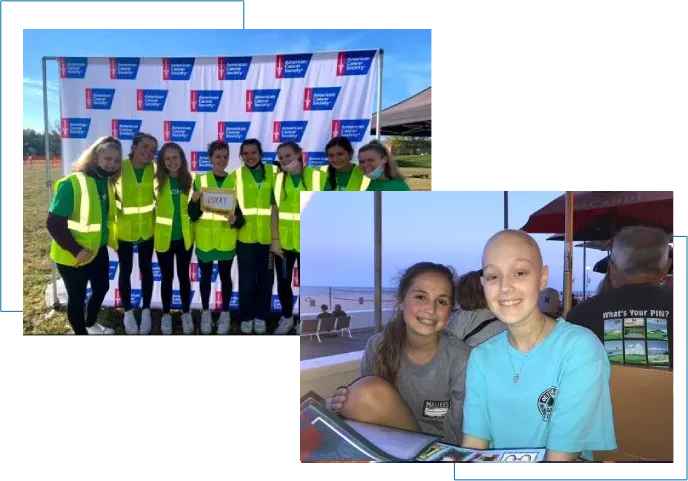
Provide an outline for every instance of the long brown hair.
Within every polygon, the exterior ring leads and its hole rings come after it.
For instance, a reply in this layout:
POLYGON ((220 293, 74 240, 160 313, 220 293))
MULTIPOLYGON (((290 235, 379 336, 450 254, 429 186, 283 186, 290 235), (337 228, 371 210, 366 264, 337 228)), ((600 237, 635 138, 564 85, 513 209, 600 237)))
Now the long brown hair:
MULTIPOLYGON (((114 137, 110 136, 105 136, 99 138, 79 155, 78 159, 74 163, 72 167, 74 172, 86 173, 95 169, 97 165, 97 160, 99 153, 109 148, 114 148, 119 150, 121 158, 122 146, 120 141, 114 137)), ((108 179, 112 184, 118 178, 121 172, 121 163, 120 168, 112 177, 108 179)))
POLYGON ((164 144, 160 150, 158 157, 156 161, 157 165, 157 170, 155 174, 155 177, 157 181, 157 194, 159 195, 163 187, 167 182, 169 175, 164 163, 164 157, 167 150, 173 148, 177 150, 179 154, 181 162, 178 179, 182 192, 187 195, 191 189, 192 177, 189 171, 186 157, 184 151, 177 143, 171 142, 164 144))
MULTIPOLYGON (((395 384, 406 339, 406 325, 401 311, 397 309, 392 318, 386 325, 383 331, 381 340, 377 346, 373 366, 373 374, 384 379, 390 383, 395 384)), ((428 262, 420 262, 409 267, 403 274, 400 279, 396 294, 397 305, 402 303, 410 287, 418 276, 430 273, 438 274, 445 277, 451 287, 451 298, 454 299, 454 289, 455 275, 453 269, 445 265, 428 262)))
POLYGON ((482 273, 481 271, 471 271, 460 276, 456 284, 456 301, 463 310, 469 310, 488 309, 488 307, 482 284, 480 280, 482 273))

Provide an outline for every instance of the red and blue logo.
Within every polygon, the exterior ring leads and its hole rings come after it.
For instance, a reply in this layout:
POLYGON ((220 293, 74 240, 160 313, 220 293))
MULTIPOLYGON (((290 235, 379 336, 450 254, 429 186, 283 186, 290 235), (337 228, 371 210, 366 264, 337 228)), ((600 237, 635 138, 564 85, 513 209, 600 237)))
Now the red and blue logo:
POLYGON ((163 66, 163 80, 186 80, 186 81, 190 80, 194 65, 195 59, 193 58, 162 58, 163 66))
POLYGON ((212 165, 207 151, 191 151, 191 170, 195 172, 206 172, 212 170, 212 165))
POLYGON ((191 97, 190 106, 191 112, 217 112, 222 98, 223 90, 191 90, 191 97))
POLYGON ((137 111, 161 111, 164 109, 168 93, 168 90, 162 89, 137 89, 137 111))
POLYGON ((220 121, 218 124, 218 140, 227 142, 228 143, 242 143, 246 138, 251 122, 226 122, 220 121))
POLYGON ((280 92, 280 89, 255 89, 253 90, 246 90, 246 112, 273 112, 275 108, 280 92))
POLYGON ((308 69, 313 54, 292 54, 290 55, 277 55, 275 65, 275 78, 281 79, 284 78, 304 78, 308 69))
POLYGON ((114 280, 116 276, 117 269, 119 262, 117 261, 109 261, 109 278, 110 280, 114 280))
POLYGON ((328 158, 326 152, 303 152, 303 161, 304 165, 311 166, 322 166, 328 164, 328 158))
POLYGON ((196 121, 177 121, 165 120, 163 125, 164 141, 167 142, 187 142, 191 141, 195 126, 196 121))
POLYGON ((61 118, 61 138, 69 138, 84 139, 88 137, 91 120, 90 118, 61 118))
MULTIPOLYGON (((141 289, 131 289, 131 307, 136 308, 140 307, 141 300, 142 296, 142 292, 141 289)), ((117 287, 115 290, 115 307, 122 307, 121 297, 120 292, 117 287)))
POLYGON ((349 119, 345 120, 332 120, 332 126, 331 137, 343 136, 354 142, 358 142, 362 141, 368 130, 370 119, 349 119))
POLYGON ((376 53, 375 49, 368 51, 360 51, 338 52, 337 68, 337 76, 362 75, 368 74, 374 57, 376 53))
MULTIPOLYGON (((172 309, 182 309, 182 302, 181 297, 180 290, 173 290, 172 293, 172 299, 170 307, 172 309)), ((192 289, 190 292, 190 298, 188 299, 193 299, 194 292, 192 289)))
POLYGON ((58 57, 58 69, 60 78, 81 79, 85 78, 86 71, 88 63, 88 58, 76 57, 58 57))
POLYGON ((276 143, 290 141, 301 142, 304 133, 308 123, 308 121, 275 121, 273 124, 273 142, 276 143))
MULTIPOLYGON (((230 305, 229 307, 232 312, 238 310, 239 306, 238 292, 233 292, 230 297, 230 305)), ((218 312, 223 309, 222 295, 222 291, 218 290, 215 294, 215 308, 218 312)))
POLYGON ((245 80, 253 57, 218 57, 218 80, 245 80))
POLYGON ((141 130, 142 120, 132 119, 112 119, 112 136, 121 140, 132 140, 134 135, 141 130))
POLYGON ((115 89, 95 88, 86 88, 85 91, 86 109, 89 110, 93 109, 96 110, 111 110, 113 100, 114 99, 115 89))
POLYGON ((140 58, 114 58, 109 58, 110 68, 110 79, 129 80, 134 80, 136 79, 140 63, 140 58))
POLYGON ((263 152, 262 156, 262 160, 263 162, 268 164, 272 164, 276 162, 277 154, 276 152, 263 152))
POLYGON ((315 87, 311 88, 305 88, 304 93, 304 98, 303 111, 309 111, 313 110, 322 111, 332 110, 334 107, 341 89, 341 87, 315 87))
MULTIPOLYGON (((190 263, 190 282, 196 282, 200 280, 200 269, 198 263, 190 263)), ((218 274, 218 269, 219 267, 217 263, 214 263, 211 278, 211 282, 214 283, 216 282, 218 274)))

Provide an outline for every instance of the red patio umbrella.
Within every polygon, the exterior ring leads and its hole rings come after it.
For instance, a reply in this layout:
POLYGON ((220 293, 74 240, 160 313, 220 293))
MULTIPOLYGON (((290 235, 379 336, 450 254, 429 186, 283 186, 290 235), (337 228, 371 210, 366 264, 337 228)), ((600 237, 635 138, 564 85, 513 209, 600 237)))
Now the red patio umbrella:
MULTIPOLYGON (((573 233, 585 233, 584 238, 579 235, 573 237, 578 240, 606 240, 612 238, 615 231, 626 225, 640 224, 656 226, 672 232, 673 228, 673 191, 622 191, 608 192, 598 191, 596 192, 575 192, 574 202, 573 233)), ((531 233, 556 233, 565 231, 565 195, 562 195, 531 215, 521 230, 531 233)))

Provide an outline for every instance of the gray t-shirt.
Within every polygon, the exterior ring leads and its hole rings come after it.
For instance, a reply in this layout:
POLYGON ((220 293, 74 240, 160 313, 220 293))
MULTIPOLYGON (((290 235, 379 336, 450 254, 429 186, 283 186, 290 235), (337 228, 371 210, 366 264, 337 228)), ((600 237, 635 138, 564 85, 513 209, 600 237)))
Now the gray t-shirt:
MULTIPOLYGON (((451 315, 446 329, 462 340, 466 335, 470 333, 482 323, 487 320, 497 318, 489 309, 479 309, 475 310, 461 310, 451 315)), ((498 334, 506 329, 507 325, 498 319, 486 325, 483 329, 476 333, 465 341, 470 347, 475 347, 498 334)))
MULTIPOLYGON (((404 351, 401 361, 396 384, 397 389, 412 411, 423 432, 440 436, 451 443, 460 444, 462 437, 463 413, 463 404, 465 396, 465 384, 466 368, 471 348, 447 331, 441 333, 438 351, 431 361, 420 367, 409 362, 404 351)), ((361 366, 361 376, 373 375, 375 351, 383 333, 378 333, 368 340, 361 366)))

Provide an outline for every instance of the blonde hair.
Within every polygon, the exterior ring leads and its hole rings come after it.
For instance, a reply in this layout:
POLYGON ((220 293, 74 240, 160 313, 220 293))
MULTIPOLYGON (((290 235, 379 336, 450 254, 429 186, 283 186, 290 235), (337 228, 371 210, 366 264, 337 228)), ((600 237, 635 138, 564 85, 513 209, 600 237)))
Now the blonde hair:
POLYGON ((372 150, 377 153, 381 157, 387 159, 384 169, 385 176, 389 179, 393 179, 404 180, 404 177, 401 173, 397 164, 392 157, 391 153, 383 143, 378 140, 372 140, 367 144, 363 145, 358 152, 359 155, 365 151, 372 150))
POLYGON ((115 148, 119 151, 121 157, 122 149, 121 141, 111 136, 105 136, 98 139, 84 151, 80 155, 73 165, 73 171, 78 172, 85 173, 90 170, 94 169, 97 163, 98 154, 109 148, 115 148))

